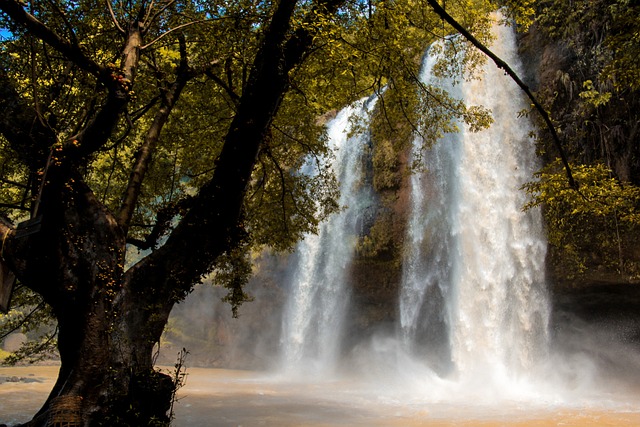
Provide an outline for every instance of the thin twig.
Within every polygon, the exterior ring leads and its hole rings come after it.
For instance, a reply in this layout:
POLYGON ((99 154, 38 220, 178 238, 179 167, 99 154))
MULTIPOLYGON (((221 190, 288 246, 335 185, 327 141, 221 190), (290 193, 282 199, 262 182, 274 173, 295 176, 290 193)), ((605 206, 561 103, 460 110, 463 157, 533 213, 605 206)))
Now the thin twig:
POLYGON ((116 27, 120 33, 125 34, 126 34, 125 30, 122 28, 118 21, 116 17, 113 9, 110 0, 105 0, 107 5, 113 22, 116 27))
POLYGON ((203 20, 198 20, 179 25, 165 32, 151 41, 151 42, 140 47, 141 51, 149 47, 169 34, 173 32, 182 28, 200 23, 204 22, 211 21, 210 19, 201 19, 203 20))
MULTIPOLYGON (((153 21, 158 17, 168 8, 175 3, 176 0, 172 0, 168 2, 168 3, 152 16, 147 16, 144 21, 143 23, 146 31, 149 27, 148 23, 153 21)), ((151 6, 148 11, 151 12, 151 6)))
POLYGON ((0 336, 0 341, 19 329, 20 328, 26 323, 28 319, 43 308, 45 304, 42 300, 34 309, 21 320, 19 322, 16 326, 12 328, 0 336))

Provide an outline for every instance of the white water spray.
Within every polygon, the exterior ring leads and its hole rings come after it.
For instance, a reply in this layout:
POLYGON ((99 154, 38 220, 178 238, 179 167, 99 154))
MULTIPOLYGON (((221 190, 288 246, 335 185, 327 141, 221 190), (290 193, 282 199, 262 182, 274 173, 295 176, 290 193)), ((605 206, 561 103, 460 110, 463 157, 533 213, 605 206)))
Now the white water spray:
POLYGON ((286 373, 323 375, 332 373, 338 361, 343 328, 343 322, 348 304, 350 292, 346 284, 348 269, 355 248, 357 216, 370 204, 371 190, 361 188, 363 151, 369 140, 368 133, 358 132, 350 136, 354 116, 365 121, 375 102, 375 98, 366 101, 361 101, 340 111, 336 117, 327 124, 329 142, 336 155, 333 167, 340 186, 340 206, 345 208, 321 224, 317 235, 308 234, 297 246, 295 256, 295 269, 290 282, 290 296, 287 302, 283 319, 281 366, 286 373))
MULTIPOLYGON (((481 79, 462 82, 453 87, 446 81, 438 81, 429 74, 436 58, 427 58, 423 75, 425 83, 438 85, 461 97, 468 104, 482 105, 492 110, 495 123, 488 129, 474 134, 465 128, 440 140, 426 155, 425 173, 411 178, 412 203, 407 232, 407 243, 400 300, 400 323, 404 342, 410 345, 414 353, 423 352, 430 366, 440 372, 455 372, 460 381, 500 384, 518 382, 547 349, 549 306, 545 283, 544 263, 546 248, 540 213, 536 211, 521 212, 527 198, 520 187, 531 178, 537 167, 534 142, 528 137, 531 129, 528 119, 516 117, 526 106, 516 85, 491 63, 485 65, 481 79)), ((497 39, 493 51, 518 69, 514 34, 511 28, 495 27, 497 39)))

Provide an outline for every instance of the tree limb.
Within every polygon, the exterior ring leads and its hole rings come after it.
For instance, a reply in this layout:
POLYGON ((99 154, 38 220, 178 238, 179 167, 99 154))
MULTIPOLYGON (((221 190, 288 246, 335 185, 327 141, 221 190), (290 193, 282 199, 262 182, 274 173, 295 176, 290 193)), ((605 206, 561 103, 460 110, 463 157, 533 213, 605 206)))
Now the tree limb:
POLYGON ((113 22, 116 27, 121 34, 126 34, 126 32, 119 23, 116 17, 113 9, 110 0, 105 0, 113 22))
POLYGON ((50 4, 58 14, 65 24, 70 34, 72 43, 76 45, 78 45, 78 41, 74 30, 71 24, 64 13, 60 8, 58 4, 53 0, 48 1, 50 4))
POLYGON ((335 13, 344 0, 319 0, 308 14, 305 21, 311 24, 292 29, 293 17, 298 0, 280 0, 265 32, 249 72, 236 113, 229 127, 211 180, 204 185, 195 197, 191 208, 184 215, 163 246, 129 269, 127 276, 134 289, 144 293, 151 284, 158 292, 166 292, 169 297, 178 299, 184 296, 200 278, 211 270, 220 256, 231 251, 246 238, 243 220, 243 208, 251 176, 257 161, 259 152, 268 137, 271 126, 283 99, 290 87, 290 72, 303 62, 314 43, 313 31, 320 27, 316 22, 335 13))
POLYGON ((221 78, 215 74, 214 75, 213 69, 208 69, 205 73, 205 75, 215 82, 219 86, 223 89, 225 93, 229 96, 236 108, 240 101, 240 98, 236 92, 221 78))
POLYGON ((176 72, 176 79, 162 98, 161 105, 157 111, 150 127, 145 136, 145 138, 136 155, 127 187, 125 191, 122 203, 116 216, 118 223, 124 231, 125 235, 129 227, 141 189, 144 178, 152 159, 156 144, 160 137, 161 132, 169 117, 186 84, 190 77, 187 60, 186 42, 183 36, 179 37, 181 59, 176 72))
POLYGON ((5 13, 16 23, 20 25, 32 34, 47 43, 81 68, 95 76, 101 78, 105 78, 105 68, 86 56, 78 44, 74 44, 70 43, 59 36, 44 24, 32 15, 26 11, 20 2, 13 0, 0 0, 0 9, 5 13))
POLYGON ((170 0, 159 10, 152 16, 151 17, 151 12, 153 5, 153 1, 150 5, 148 9, 148 13, 143 22, 146 31, 150 27, 149 23, 154 21, 168 8, 176 2, 176 0, 170 0))
POLYGON ((159 210, 156 216, 156 223, 152 226, 149 227, 153 228, 144 240, 132 238, 127 238, 127 243, 131 244, 142 250, 155 249, 159 241, 167 232, 170 229, 173 218, 177 215, 186 211, 192 201, 193 197, 188 197, 175 202, 177 203, 172 203, 159 210))
POLYGON ((189 26, 204 22, 211 21, 211 19, 200 19, 202 20, 197 20, 182 24, 170 29, 154 39, 150 42, 140 47, 143 50, 151 46, 166 36, 173 32, 183 28, 189 26))
POLYGON ((508 65, 508 64, 496 55, 469 32, 441 7, 437 0, 427 0, 435 12, 478 49, 491 59, 495 63, 497 67, 504 70, 519 87, 520 87, 530 100, 544 121, 551 135, 564 167, 569 184, 573 189, 578 189, 578 184, 574 179, 565 153, 560 139, 548 113, 534 96, 528 87, 508 65))
POLYGON ((142 43, 142 35, 138 25, 134 24, 129 31, 125 44, 122 51, 121 69, 105 71, 105 77, 103 81, 108 90, 107 101, 94 117, 76 134, 64 143, 64 150, 63 155, 67 160, 76 161, 83 161, 105 145, 109 139, 121 115, 130 99, 130 94, 140 58, 140 47, 142 43))

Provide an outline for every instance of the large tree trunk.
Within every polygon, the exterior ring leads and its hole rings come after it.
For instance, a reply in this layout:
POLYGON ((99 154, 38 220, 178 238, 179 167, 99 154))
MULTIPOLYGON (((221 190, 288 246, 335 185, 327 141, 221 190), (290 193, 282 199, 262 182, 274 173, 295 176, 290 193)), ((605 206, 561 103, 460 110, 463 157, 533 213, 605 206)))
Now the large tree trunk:
MULTIPOLYGON (((88 126, 91 132, 81 132, 77 138, 82 140, 77 150, 73 139, 53 153, 45 175, 39 211, 42 215, 41 229, 35 233, 21 236, 0 223, 4 236, 4 258, 22 283, 42 296, 52 308, 59 323, 60 374, 49 398, 28 426, 71 425, 139 426, 168 424, 168 412, 175 387, 172 378, 154 371, 152 355, 154 345, 158 342, 174 303, 185 297, 202 277, 213 269, 219 256, 234 250, 245 235, 242 225, 242 210, 246 191, 258 154, 289 85, 289 72, 302 62, 313 43, 312 25, 292 31, 291 24, 297 0, 280 0, 257 54, 212 178, 200 191, 164 245, 124 272, 126 230, 131 208, 124 208, 121 223, 95 197, 78 172, 91 153, 106 141, 127 98, 124 90, 113 89, 104 108, 88 126)), ((334 14, 342 0, 319 0, 315 9, 334 14)), ((133 174, 130 187, 135 194, 142 179, 133 174)), ((0 121, 0 129, 6 137, 9 126, 0 121)), ((126 198, 125 206, 134 206, 136 197, 126 198)), ((17 21, 23 14, 21 8, 13 8, 17 21)), ((66 54, 72 60, 79 54, 73 49, 66 54)), ((319 19, 319 14, 309 13, 309 22, 319 19)), ((56 49, 67 52, 65 43, 56 49)))
POLYGON ((55 425, 54 421, 72 423, 63 425, 149 425, 150 419, 157 425, 168 424, 168 411, 174 386, 170 377, 153 372, 152 349, 159 339, 173 304, 172 300, 150 292, 134 292, 123 267, 125 243, 120 227, 79 178, 69 178, 62 183, 66 190, 61 192, 49 189, 50 194, 59 194, 42 200, 42 229, 34 234, 16 239, 11 259, 23 259, 21 281, 41 293, 53 310, 58 321, 61 364, 59 377, 45 405, 28 425, 35 426, 55 425))

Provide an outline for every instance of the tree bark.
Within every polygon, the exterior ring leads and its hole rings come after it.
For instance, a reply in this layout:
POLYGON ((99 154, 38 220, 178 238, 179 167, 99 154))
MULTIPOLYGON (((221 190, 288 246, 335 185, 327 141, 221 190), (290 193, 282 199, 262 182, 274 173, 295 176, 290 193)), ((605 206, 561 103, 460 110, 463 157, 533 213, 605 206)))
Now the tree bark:
MULTIPOLYGON (((242 209, 247 187, 260 149, 268 135, 271 124, 289 87, 289 73, 302 62, 312 46, 313 37, 309 29, 291 30, 297 0, 280 0, 254 60, 246 86, 237 102, 238 108, 227 134, 213 177, 193 199, 189 209, 163 245, 125 272, 124 263, 128 223, 153 147, 176 99, 165 98, 149 136, 134 166, 128 195, 119 214, 113 214, 104 207, 83 181, 79 170, 86 158, 106 142, 127 102, 127 81, 107 82, 109 93, 103 108, 77 136, 78 145, 72 140, 54 149, 45 179, 40 206, 42 222, 40 232, 20 237, 10 228, 0 222, 0 229, 6 237, 2 256, 21 282, 42 296, 52 308, 58 321, 61 364, 58 380, 44 405, 28 426, 47 426, 62 404, 70 405, 67 422, 91 426, 97 425, 116 426, 166 425, 174 384, 168 376, 154 371, 152 352, 162 333, 174 304, 186 296, 200 279, 214 268, 218 256, 232 251, 247 235, 242 224, 242 209)), ((129 29, 121 70, 126 80, 133 79, 141 42, 139 27, 129 29)), ((38 31, 42 38, 52 36, 39 22, 15 8, 13 0, 0 0, 0 7, 19 23, 38 31)), ((58 37, 50 44, 91 73, 103 75, 81 52, 58 37)), ((343 0, 327 0, 318 2, 313 12, 334 13, 343 0)), ((173 95, 178 96, 187 81, 180 81, 173 95)), ((50 141, 42 141, 43 146, 52 146, 50 141)))

